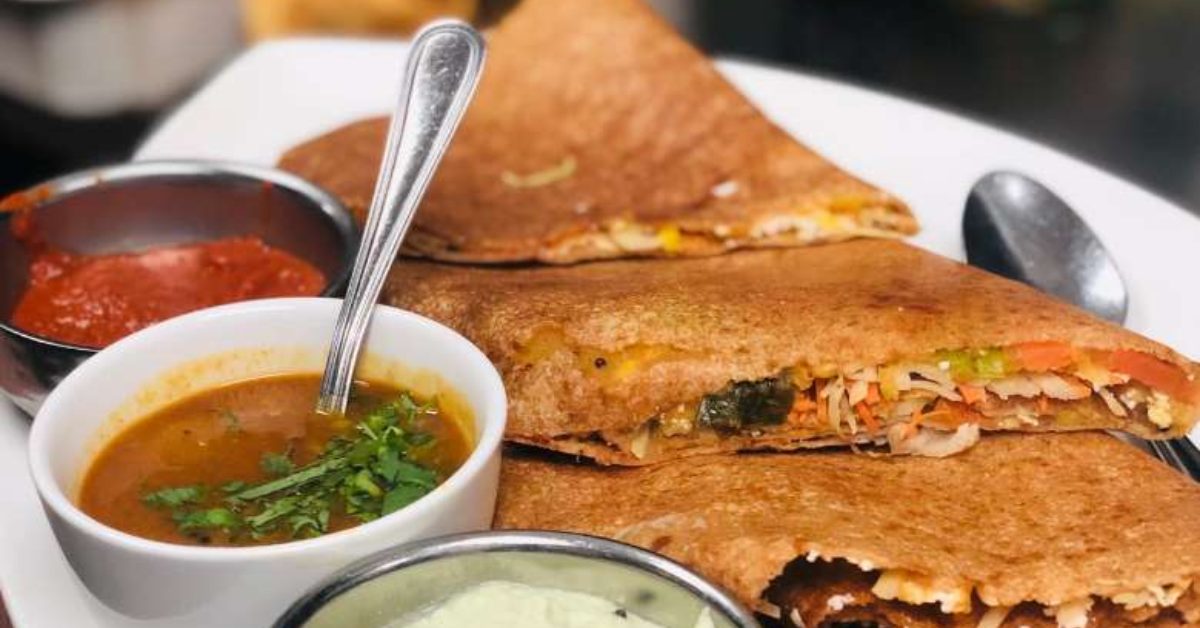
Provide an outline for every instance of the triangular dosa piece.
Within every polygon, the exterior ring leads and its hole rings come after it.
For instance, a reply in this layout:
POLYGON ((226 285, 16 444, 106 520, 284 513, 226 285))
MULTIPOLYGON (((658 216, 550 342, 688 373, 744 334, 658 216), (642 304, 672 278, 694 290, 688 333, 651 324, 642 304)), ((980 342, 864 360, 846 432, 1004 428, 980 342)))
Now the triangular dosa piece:
POLYGON ((942 456, 972 445, 981 430, 1024 431, 1119 429, 1152 439, 1185 435, 1200 415, 1198 366, 1166 347, 1024 286, 893 240, 860 240, 839 244, 684 260, 607 262, 568 267, 541 267, 497 270, 413 262, 397 263, 385 300, 449 324, 484 349, 503 374, 510 400, 509 439, 618 464, 645 464, 687 455, 753 449, 785 450, 834 445, 888 443, 895 452, 942 456))
POLYGON ((705 456, 628 470, 509 454, 503 466, 496 527, 571 531, 613 538, 656 551, 685 563, 760 610, 775 610, 792 625, 813 628, 859 622, 870 625, 915 627, 1176 626, 1200 623, 1200 486, 1135 448, 1101 433, 993 436, 962 455, 943 460, 909 457, 870 457, 849 452, 705 456))
MULTIPOLYGON (((767 119, 711 66, 709 61, 638 0, 524 0, 490 34, 489 56, 479 90, 420 210, 406 245, 410 251, 444 260, 496 262, 535 260, 553 263, 628 256, 711 255, 742 247, 788 246, 863 236, 898 236, 915 232, 917 223, 902 202, 848 174, 793 139, 767 119)), ((291 149, 279 165, 330 189, 361 216, 370 204, 387 123, 375 118, 355 123, 291 149)))

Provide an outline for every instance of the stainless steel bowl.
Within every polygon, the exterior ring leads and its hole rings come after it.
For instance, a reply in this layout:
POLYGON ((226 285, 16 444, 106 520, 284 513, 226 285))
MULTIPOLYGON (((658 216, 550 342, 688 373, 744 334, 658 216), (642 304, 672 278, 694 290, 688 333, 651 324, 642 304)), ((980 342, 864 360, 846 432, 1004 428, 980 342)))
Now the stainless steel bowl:
POLYGON ((679 564, 654 553, 606 539, 566 533, 530 531, 497 531, 443 537, 408 544, 369 557, 332 576, 295 603, 275 624, 275 628, 381 628, 474 585, 493 580, 499 580, 586 593, 617 602, 635 614, 670 628, 691 628, 705 606, 717 628, 760 628, 752 615, 721 590, 679 564))
MULTIPOLYGON (((271 168, 205 161, 145 161, 100 168, 71 174, 37 186, 28 195, 40 234, 52 245, 83 254, 105 254, 242 235, 257 235, 267 243, 287 251, 313 264, 329 278, 322 295, 331 296, 343 291, 358 244, 358 232, 349 213, 334 196, 299 178, 271 168)), ((0 389, 22 409, 33 415, 49 391, 81 362, 95 353, 97 349, 51 340, 7 324, 28 280, 29 261, 23 246, 15 240, 9 226, 10 214, 0 214, 0 389)))

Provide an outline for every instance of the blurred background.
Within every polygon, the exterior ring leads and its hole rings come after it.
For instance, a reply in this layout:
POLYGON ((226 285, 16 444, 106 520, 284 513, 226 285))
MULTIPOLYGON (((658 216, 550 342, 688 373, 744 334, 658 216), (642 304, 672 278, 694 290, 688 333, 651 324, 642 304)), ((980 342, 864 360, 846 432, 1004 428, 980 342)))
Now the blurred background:
MULTIPOLYGON (((688 37, 709 53, 752 59, 840 78, 955 110, 1048 143, 1125 176, 1194 211, 1200 210, 1200 40, 1200 0, 651 0, 688 37)), ((458 15, 486 25, 499 17, 513 0, 0 0, 0 195, 86 165, 125 159, 155 122, 242 49, 262 39, 311 34, 400 37, 435 15, 458 15)))

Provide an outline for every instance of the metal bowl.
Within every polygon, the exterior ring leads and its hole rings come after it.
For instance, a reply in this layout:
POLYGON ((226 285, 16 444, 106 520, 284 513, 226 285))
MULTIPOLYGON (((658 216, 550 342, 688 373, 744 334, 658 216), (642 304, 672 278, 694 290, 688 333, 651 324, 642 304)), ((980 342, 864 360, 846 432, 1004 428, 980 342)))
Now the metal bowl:
MULTIPOLYGON (((329 280, 321 295, 332 297, 344 289, 359 239, 352 217, 335 197, 297 177, 269 168, 205 161, 145 161, 94 169, 67 175, 31 189, 27 195, 41 235, 52 245, 83 254, 107 254, 242 235, 258 235, 268 244, 290 252, 320 269, 329 280)), ((29 260, 24 247, 16 241, 9 226, 10 214, 0 214, 0 389, 22 409, 33 415, 49 391, 80 363, 98 350, 30 334, 7 323, 28 282, 29 260)))
POLYGON ((584 535, 534 531, 497 531, 442 537, 404 545, 369 557, 336 574, 301 598, 277 620, 274 628, 384 628, 459 591, 487 581, 498 580, 585 593, 612 600, 633 613, 669 628, 691 628, 706 606, 716 628, 760 628, 753 616, 724 592, 681 565, 659 555, 622 543, 584 535))

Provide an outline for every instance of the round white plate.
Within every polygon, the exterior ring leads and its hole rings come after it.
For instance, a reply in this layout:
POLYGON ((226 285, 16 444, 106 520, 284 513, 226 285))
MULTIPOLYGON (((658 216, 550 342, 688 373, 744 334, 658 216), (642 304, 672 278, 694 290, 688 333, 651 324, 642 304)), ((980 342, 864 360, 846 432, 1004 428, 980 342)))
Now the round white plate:
MULTIPOLYGON (((1131 291, 1128 326, 1194 357, 1200 356, 1200 291, 1193 290, 1191 273, 1200 267, 1200 220, 1164 200, 1100 170, 1022 138, 918 104, 825 79, 727 60, 718 67, 781 126, 848 170, 910 202, 923 227, 914 243, 962 260, 960 218, 967 191, 979 176, 993 169, 1020 170, 1035 176, 1058 192, 1084 216, 1112 252, 1131 291)), ((402 43, 338 40, 297 40, 261 45, 242 55, 173 114, 148 139, 135 158, 210 158, 271 165, 287 147, 347 122, 388 111, 394 101, 406 47, 402 43)), ((0 586, 16 627, 69 626, 75 627, 139 625, 121 622, 90 598, 69 569, 52 536, 29 481, 24 448, 28 421, 8 405, 0 405, 0 586)))

